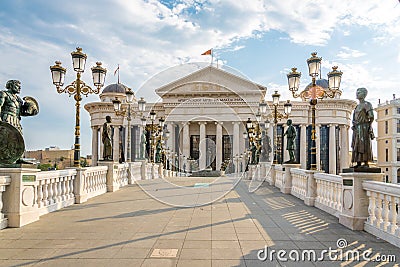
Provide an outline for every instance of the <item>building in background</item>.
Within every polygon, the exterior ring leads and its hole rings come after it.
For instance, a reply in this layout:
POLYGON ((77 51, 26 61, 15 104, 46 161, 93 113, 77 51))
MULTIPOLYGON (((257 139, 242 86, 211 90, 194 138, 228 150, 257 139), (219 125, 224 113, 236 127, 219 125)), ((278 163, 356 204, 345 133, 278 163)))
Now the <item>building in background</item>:
POLYGON ((374 109, 377 113, 378 134, 377 139, 377 166, 381 168, 385 175, 387 182, 396 183, 400 183, 400 98, 396 98, 393 94, 393 100, 387 101, 383 103, 379 103, 378 107, 374 109))
POLYGON ((51 146, 43 150, 27 151, 23 154, 25 158, 34 159, 42 165, 47 165, 50 167, 48 168, 64 169, 68 167, 72 167, 73 165, 74 153, 74 149, 67 150, 63 150, 55 146, 51 146))
MULTIPOLYGON (((165 127, 171 135, 165 144, 178 159, 179 165, 188 167, 195 160, 199 169, 211 168, 218 171, 222 163, 227 160, 233 161, 234 158, 241 155, 245 159, 245 152, 248 147, 248 142, 243 138, 243 134, 246 130, 246 121, 250 118, 253 122, 259 106, 260 99, 267 95, 268 105, 272 107, 272 94, 274 90, 255 83, 243 77, 212 66, 208 66, 154 89, 160 98, 160 102, 146 104, 146 117, 152 109, 157 113, 157 120, 153 122, 158 124, 158 118, 165 117, 165 127)), ((335 98, 320 101, 316 108, 317 152, 317 168, 327 173, 338 174, 345 168, 349 168, 349 130, 351 119, 351 114, 357 104, 354 100, 335 98)), ((101 139, 101 131, 107 115, 112 117, 114 159, 117 163, 120 153, 119 148, 123 146, 123 152, 127 153, 127 118, 115 115, 112 100, 117 98, 125 104, 125 93, 128 87, 122 84, 112 84, 105 87, 100 95, 100 101, 85 104, 85 109, 90 113, 92 132, 92 165, 96 167, 98 160, 102 159, 103 145, 101 139)), ((305 169, 310 167, 311 147, 311 115, 310 104, 306 101, 294 101, 290 117, 297 132, 296 147, 296 159, 301 163, 301 168, 305 169)), ((287 126, 285 119, 277 124, 277 151, 278 164, 289 160, 284 133, 287 126)), ((131 123, 131 160, 137 160, 142 130, 139 116, 135 116, 131 123)), ((282 113, 286 99, 279 102, 278 110, 282 113)), ((326 89, 328 85, 327 80, 320 80, 318 84, 326 89)), ((273 123, 267 131, 269 136, 273 136, 273 123)), ((136 99, 133 104, 135 113, 137 111, 136 99)), ((151 143, 147 135, 147 144, 151 143)), ((147 124, 151 123, 147 118, 147 124)))

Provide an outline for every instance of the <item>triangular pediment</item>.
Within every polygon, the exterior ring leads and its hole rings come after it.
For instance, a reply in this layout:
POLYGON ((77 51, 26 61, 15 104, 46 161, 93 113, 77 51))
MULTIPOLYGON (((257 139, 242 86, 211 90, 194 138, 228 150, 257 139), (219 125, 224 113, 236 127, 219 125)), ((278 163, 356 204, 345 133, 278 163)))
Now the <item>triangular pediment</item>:
POLYGON ((156 92, 160 97, 164 97, 168 95, 187 95, 193 94, 200 95, 204 93, 205 95, 216 94, 223 94, 232 93, 244 96, 248 94, 264 94, 267 88, 251 81, 243 77, 212 66, 208 66, 169 83, 157 89, 156 92))

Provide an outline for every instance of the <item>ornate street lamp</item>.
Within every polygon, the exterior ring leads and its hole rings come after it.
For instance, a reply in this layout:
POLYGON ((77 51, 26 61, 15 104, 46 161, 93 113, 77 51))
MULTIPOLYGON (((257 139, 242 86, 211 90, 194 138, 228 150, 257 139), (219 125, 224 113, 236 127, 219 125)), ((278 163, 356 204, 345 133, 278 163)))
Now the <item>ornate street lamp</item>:
MULTIPOLYGON (((280 94, 276 90, 272 95, 272 103, 274 108, 273 109, 272 113, 268 115, 268 116, 272 118, 274 123, 274 159, 273 163, 278 165, 278 161, 277 146, 278 148, 277 139, 277 122, 283 119, 287 119, 291 113, 292 105, 288 99, 284 106, 284 113, 280 113, 278 110, 280 94)), ((265 127, 268 128, 270 123, 268 119, 265 123, 265 127)))
POLYGON ((293 97, 296 98, 301 97, 303 101, 310 100, 310 102, 312 113, 311 147, 311 170, 317 170, 316 157, 316 140, 315 119, 316 105, 319 99, 321 100, 325 98, 333 98, 337 97, 341 95, 340 84, 341 80, 342 72, 337 70, 337 66, 332 67, 332 71, 328 73, 328 90, 326 90, 320 86, 316 85, 316 78, 320 76, 321 69, 321 65, 322 57, 317 57, 317 53, 313 52, 307 62, 309 70, 309 74, 312 78, 312 84, 299 94, 297 92, 299 88, 301 73, 297 72, 297 68, 293 68, 291 73, 287 74, 289 89, 292 93, 293 97))
POLYGON ((101 87, 103 87, 107 70, 101 66, 102 62, 96 62, 96 66, 91 68, 93 81, 95 89, 93 89, 84 83, 81 79, 81 73, 84 73, 87 55, 83 53, 81 48, 77 47, 76 51, 71 52, 72 62, 74 71, 77 73, 76 80, 69 85, 63 88, 66 69, 62 67, 60 61, 56 61, 54 66, 50 66, 50 71, 51 69, 53 83, 56 87, 58 93, 68 93, 70 97, 73 95, 76 102, 75 131, 74 156, 74 167, 80 167, 80 102, 82 99, 82 95, 87 96, 92 93, 99 94, 101 87))
POLYGON ((126 102, 128 105, 127 109, 122 109, 121 106, 121 101, 116 98, 112 100, 114 107, 115 114, 118 116, 126 117, 127 119, 128 124, 127 125, 128 129, 127 136, 128 134, 127 143, 127 162, 131 162, 131 126, 132 114, 134 118, 137 115, 142 116, 144 111, 145 111, 145 107, 146 101, 142 98, 138 102, 138 111, 140 112, 135 112, 131 110, 131 105, 134 99, 134 92, 129 88, 125 91, 126 97, 126 102))

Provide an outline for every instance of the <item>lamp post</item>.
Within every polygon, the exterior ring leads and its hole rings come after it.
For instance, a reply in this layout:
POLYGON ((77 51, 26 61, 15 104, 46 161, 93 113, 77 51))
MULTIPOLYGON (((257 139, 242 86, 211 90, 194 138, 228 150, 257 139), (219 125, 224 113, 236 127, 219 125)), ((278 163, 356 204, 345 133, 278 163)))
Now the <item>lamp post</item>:
MULTIPOLYGON (((273 110, 270 116, 273 120, 274 124, 274 138, 273 136, 274 142, 274 158, 273 162, 274 164, 278 164, 278 157, 277 150, 278 146, 277 141, 277 124, 280 120, 288 118, 291 112, 292 105, 288 99, 284 106, 284 113, 280 113, 278 110, 280 94, 276 90, 272 95, 273 103, 272 101, 273 106, 273 110)), ((261 107, 261 102, 260 105, 261 107)), ((269 120, 268 123, 269 125, 269 120)))
POLYGON ((293 97, 296 98, 301 97, 304 101, 309 99, 311 107, 312 120, 311 141, 311 170, 317 170, 316 157, 316 132, 315 128, 316 106, 319 98, 321 100, 325 98, 334 98, 341 95, 340 84, 341 80, 342 72, 337 70, 337 66, 332 66, 332 71, 327 74, 328 78, 328 90, 327 90, 316 84, 316 78, 320 76, 321 72, 321 65, 322 57, 317 57, 317 53, 313 52, 307 62, 309 70, 309 74, 312 78, 312 82, 311 86, 303 91, 299 94, 297 92, 299 88, 301 73, 297 72, 297 68, 292 68, 292 71, 288 74, 287 74, 289 89, 292 93, 293 97))
POLYGON ((69 85, 63 88, 66 71, 66 68, 63 68, 60 61, 56 61, 54 66, 50 66, 50 71, 51 69, 53 83, 56 87, 58 93, 67 93, 71 96, 74 95, 74 100, 76 101, 75 132, 74 155, 74 167, 80 167, 80 102, 82 99, 82 95, 88 96, 88 95, 93 93, 97 94, 100 92, 100 88, 103 87, 107 70, 101 66, 102 62, 96 62, 96 66, 91 68, 93 81, 95 89, 93 89, 84 83, 81 79, 81 74, 84 73, 87 55, 82 52, 82 48, 77 47, 71 54, 74 71, 77 73, 76 80, 69 85))
POLYGON ((154 128, 154 123, 156 116, 156 112, 153 110, 151 110, 150 113, 151 126, 150 131, 150 162, 153 163, 154 161, 154 150, 153 152, 154 146, 154 139, 155 139, 153 135, 155 134, 154 131, 153 126, 154 128))
MULTIPOLYGON (((131 162, 131 128, 132 112, 134 117, 139 113, 133 112, 131 109, 131 105, 134 99, 134 92, 129 88, 125 91, 126 97, 126 102, 129 106, 125 109, 121 109, 121 102, 117 97, 113 100, 112 100, 114 107, 115 114, 118 116, 126 117, 127 118, 128 126, 128 131, 127 136, 128 134, 127 143, 127 162, 131 162)), ((138 109, 140 113, 140 117, 141 115, 142 117, 144 110, 145 112, 145 106, 146 102, 142 97, 138 102, 138 109)))

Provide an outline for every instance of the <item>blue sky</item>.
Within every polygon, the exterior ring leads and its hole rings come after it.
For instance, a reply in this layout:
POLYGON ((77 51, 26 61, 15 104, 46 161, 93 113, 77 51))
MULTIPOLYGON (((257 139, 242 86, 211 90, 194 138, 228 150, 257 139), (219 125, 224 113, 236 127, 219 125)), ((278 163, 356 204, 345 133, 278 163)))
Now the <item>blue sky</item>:
MULTIPOLYGON (((306 60, 314 50, 323 58, 323 78, 333 65, 338 65, 343 74, 342 84, 343 98, 355 99, 355 90, 359 87, 366 87, 369 91, 367 98, 376 107, 379 98, 383 101, 392 99, 394 92, 400 97, 399 75, 400 55, 400 6, 398 0, 307 1, 283 0, 207 0, 156 1, 152 0, 99 0, 93 1, 1 0, 0 6, 0 84, 4 85, 8 79, 19 79, 22 83, 21 96, 34 96, 40 102, 40 114, 35 117, 22 119, 22 123, 27 150, 41 149, 53 145, 66 149, 71 148, 74 142, 75 101, 67 95, 58 95, 52 83, 49 67, 56 60, 61 60, 67 69, 66 85, 75 79, 71 63, 70 53, 79 45, 89 57, 83 78, 88 84, 92 84, 89 68, 100 60, 108 70, 106 85, 118 81, 113 73, 119 63, 121 82, 137 91, 137 97, 144 96, 148 102, 155 101, 157 97, 152 90, 139 90, 142 84, 160 71, 184 63, 204 61, 209 62, 210 57, 199 55, 212 47, 221 63, 238 70, 255 82, 267 86, 270 94, 277 89, 282 95, 282 99, 291 98, 288 91, 286 75, 292 67, 297 67, 303 74, 300 86, 306 86, 309 82, 306 60)), ((82 156, 91 153, 91 134, 89 116, 82 108, 81 125, 82 156)), ((82 104, 98 100, 98 94, 84 99, 82 104)))

